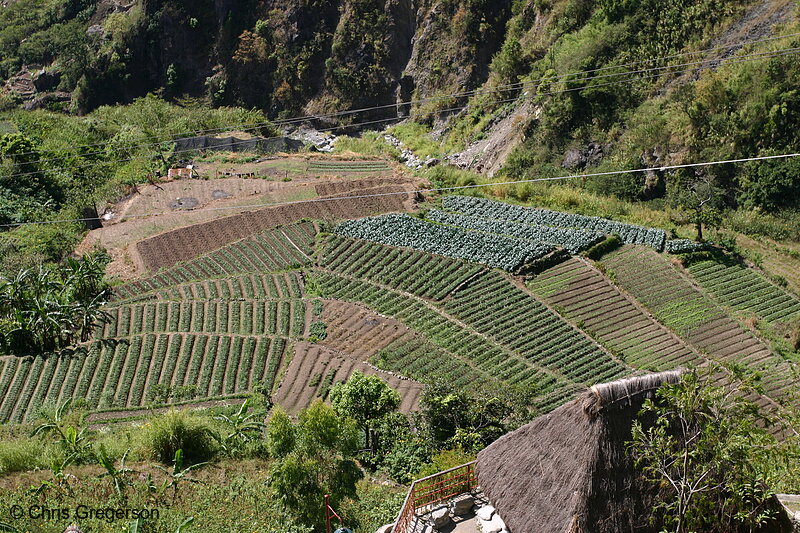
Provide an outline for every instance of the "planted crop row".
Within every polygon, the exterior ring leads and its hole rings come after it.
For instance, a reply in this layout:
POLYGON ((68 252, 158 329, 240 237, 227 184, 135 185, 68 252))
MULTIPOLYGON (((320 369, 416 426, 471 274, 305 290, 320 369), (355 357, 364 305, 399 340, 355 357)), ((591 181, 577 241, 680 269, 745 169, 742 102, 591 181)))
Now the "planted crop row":
POLYGON ((306 302, 302 300, 273 300, 257 301, 208 301, 174 302, 166 301, 137 303, 109 309, 113 318, 105 327, 104 334, 105 338, 117 338, 148 333, 171 333, 175 332, 212 333, 246 335, 302 336, 305 329, 306 302))
POLYGON ((359 169, 363 170, 376 169, 388 169, 390 168, 387 162, 383 161, 309 161, 308 164, 309 169, 359 169))
MULTIPOLYGON (((465 329, 454 321, 413 298, 406 297, 391 290, 383 289, 367 281, 348 279, 334 274, 319 272, 318 281, 326 297, 362 303, 383 314, 393 317, 423 334, 433 344, 460 358, 471 366, 504 383, 533 388, 542 394, 567 386, 569 382, 548 372, 525 358, 498 345, 485 337, 465 329)), ((425 381, 439 375, 449 380, 458 380, 460 370, 451 369, 447 374, 429 374, 425 381)))
POLYGON ((478 384, 498 383, 496 379, 466 363, 463 359, 449 352, 420 336, 415 336, 411 338, 400 338, 370 358, 370 361, 382 370, 393 371, 422 382, 429 381, 432 376, 446 378, 453 386, 466 388, 478 384))
POLYGON ((685 344, 676 338, 663 326, 644 313, 630 301, 613 285, 607 282, 602 274, 578 258, 573 258, 537 275, 528 285, 533 291, 592 336, 614 353, 618 354, 628 364, 640 369, 655 371, 667 370, 698 362, 701 357, 685 344))
POLYGON ((588 385, 618 379, 632 371, 605 352, 583 333, 575 329, 562 318, 537 300, 514 285, 497 272, 487 272, 468 286, 458 290, 444 306, 447 312, 458 318, 479 332, 487 335, 509 349, 535 364, 565 376, 571 381, 588 385))
POLYGON ((708 243, 697 242, 687 239, 675 239, 666 241, 664 250, 668 253, 675 254, 683 254, 711 249, 708 243))
POLYGON ((463 215, 432 209, 427 212, 426 218, 435 222, 464 228, 509 236, 514 238, 547 243, 564 248, 571 253, 575 254, 596 244, 605 239, 605 234, 594 230, 567 229, 540 225, 534 225, 502 220, 463 215))
POLYGON ((381 216, 348 221, 337 226, 336 233, 347 237, 363 239, 387 245, 406 247, 458 259, 463 259, 511 271, 543 257, 556 249, 553 245, 521 240, 470 230, 425 222, 405 214, 390 214, 381 216))
POLYGON ((160 272, 152 277, 118 287, 115 291, 116 299, 127 299, 146 293, 188 282, 238 275, 251 272, 258 273, 279 271, 309 263, 315 234, 314 226, 310 223, 300 223, 273 229, 226 246, 192 260, 160 272))
POLYGON ((121 409, 141 407, 153 401, 158 386, 168 391, 159 403, 227 396, 249 392, 257 382, 272 388, 287 346, 286 341, 280 338, 194 335, 145 335, 114 345, 92 344, 86 353, 72 355, 30 358, 0 357, 0 422, 22 422, 36 417, 36 409, 45 402, 62 402, 68 398, 85 398, 89 409, 121 409))
POLYGON ((681 275, 665 256, 642 247, 624 247, 603 259, 607 269, 613 273, 617 284, 646 306, 659 321, 675 330, 689 342, 715 359, 744 364, 754 370, 763 371, 762 377, 766 393, 774 399, 784 398, 791 381, 791 371, 783 360, 771 352, 768 347, 729 315, 708 296, 681 275))
POLYGON ((468 215, 493 219, 513 221, 528 224, 598 231, 608 235, 613 234, 618 234, 623 242, 631 244, 642 244, 650 246, 659 251, 663 250, 666 238, 666 234, 663 230, 624 223, 602 218, 520 206, 475 197, 453 196, 443 198, 443 208, 448 211, 452 211, 468 215))
POLYGON ((787 320, 800 314, 800 299, 790 294, 768 281, 757 272, 733 260, 721 259, 693 263, 688 267, 691 274, 702 286, 722 303, 738 310, 755 313, 759 318, 769 321, 787 320))
POLYGON ((324 246, 320 262, 323 267, 349 275, 379 282, 400 290, 413 293, 420 296, 438 300, 446 296, 459 285, 481 271, 483 267, 469 263, 440 256, 405 248, 391 248, 367 241, 344 238, 335 235, 330 237, 324 246))
POLYGON ((180 284, 163 290, 139 295, 134 300, 154 299, 163 300, 184 300, 248 299, 252 300, 267 299, 298 299, 304 297, 303 280, 300 272, 291 271, 286 273, 272 274, 252 274, 180 284))

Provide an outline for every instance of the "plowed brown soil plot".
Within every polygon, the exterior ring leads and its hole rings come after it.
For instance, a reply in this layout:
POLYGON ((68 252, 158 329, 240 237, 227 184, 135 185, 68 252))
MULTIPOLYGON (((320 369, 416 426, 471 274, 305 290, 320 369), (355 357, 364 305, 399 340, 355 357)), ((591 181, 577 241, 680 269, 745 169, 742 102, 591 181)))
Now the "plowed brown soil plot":
POLYGON ((269 228, 306 218, 329 219, 333 220, 357 218, 378 213, 413 210, 414 204, 409 185, 394 185, 358 190, 357 195, 377 194, 382 196, 338 199, 321 202, 303 203, 267 208, 239 214, 168 232, 139 242, 137 248, 144 268, 152 271, 194 258, 206 252, 223 246, 269 228))
POLYGON ((631 299, 622 293, 597 270, 581 258, 574 257, 565 262, 546 270, 535 278, 529 285, 532 290, 572 320, 580 324, 582 328, 606 346, 622 356, 625 362, 637 368, 656 371, 666 370, 689 364, 702 362, 701 356, 682 340, 656 321, 631 299))
POLYGON ((399 321, 380 315, 365 307, 352 303, 337 301, 325 301, 321 319, 327 324, 327 337, 316 345, 304 342, 298 343, 294 357, 276 395, 276 401, 290 411, 295 412, 305 407, 317 397, 325 398, 332 384, 345 381, 356 370, 380 377, 401 394, 401 410, 406 413, 416 408, 422 385, 415 381, 401 378, 391 373, 378 370, 366 363, 369 358, 399 339, 412 337, 413 333, 399 321))
POLYGON ((379 315, 370 309, 347 302, 335 301, 326 301, 321 319, 327 324, 327 337, 319 343, 340 352, 345 352, 360 360, 366 360, 390 344, 404 336, 411 335, 411 330, 399 321, 379 315))
POLYGON ((343 353, 337 352, 320 344, 301 342, 296 345, 293 358, 274 398, 275 402, 291 413, 296 413, 309 405, 315 398, 326 398, 333 384, 344 382, 353 372, 357 370, 369 375, 377 375, 401 395, 401 412, 408 413, 416 408, 422 385, 415 381, 401 378, 389 373, 377 370, 369 365, 343 353))
POLYGON ((725 312, 715 300, 692 283, 663 255, 645 247, 637 246, 626 246, 603 259, 604 264, 614 273, 616 283, 648 308, 663 323, 678 333, 691 344, 715 359, 727 362, 744 364, 753 370, 761 370, 765 391, 771 398, 778 400, 786 397, 789 388, 793 386, 789 364, 772 352, 764 343, 725 312))

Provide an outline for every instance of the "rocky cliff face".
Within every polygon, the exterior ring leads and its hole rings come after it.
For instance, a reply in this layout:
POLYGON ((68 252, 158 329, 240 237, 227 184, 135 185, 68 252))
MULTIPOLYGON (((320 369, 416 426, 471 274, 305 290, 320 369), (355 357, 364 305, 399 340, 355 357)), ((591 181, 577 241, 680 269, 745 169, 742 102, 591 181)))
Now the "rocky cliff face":
MULTIPOLYGON (((86 24, 86 42, 91 51, 89 64, 79 82, 66 89, 77 93, 75 99, 82 112, 103 104, 125 102, 149 92, 161 91, 167 96, 207 96, 216 103, 264 108, 272 116, 302 113, 322 113, 350 107, 365 107, 477 88, 486 78, 490 61, 504 40, 505 26, 511 15, 511 0, 228 0, 99 0, 86 24)), ((391 108, 374 116, 397 116, 398 109, 391 108)), ((57 71, 62 58, 55 58, 49 69, 57 71)))

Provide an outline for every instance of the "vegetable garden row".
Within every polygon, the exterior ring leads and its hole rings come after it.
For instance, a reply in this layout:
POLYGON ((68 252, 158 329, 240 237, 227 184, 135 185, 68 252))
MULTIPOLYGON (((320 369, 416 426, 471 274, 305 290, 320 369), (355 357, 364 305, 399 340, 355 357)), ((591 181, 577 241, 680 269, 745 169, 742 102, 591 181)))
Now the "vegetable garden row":
POLYGON ((598 231, 536 225, 464 215, 433 209, 426 212, 426 218, 435 222, 480 231, 499 234, 529 241, 539 241, 562 247, 573 254, 580 252, 605 239, 606 235, 598 231))
POLYGON ((786 362, 776 355, 762 342, 730 316, 706 294, 700 291, 673 266, 665 256, 643 247, 624 247, 604 258, 604 265, 613 273, 616 283, 648 308, 658 320, 678 333, 693 345, 713 358, 728 362, 745 364, 753 370, 763 371, 763 377, 766 393, 775 398, 783 398, 786 393, 785 386, 791 381, 791 373, 786 362))
POLYGON ((450 196, 444 198, 442 205, 445 210, 472 216, 501 221, 510 221, 533 225, 596 231, 609 235, 618 234, 624 243, 648 245, 659 251, 663 250, 667 234, 661 229, 643 227, 602 218, 520 206, 476 197, 450 196))
POLYGON ((586 385, 615 380, 633 371, 603 350, 582 332, 572 327, 558 315, 532 297, 513 285, 500 274, 495 272, 487 272, 472 284, 458 291, 444 305, 445 310, 479 332, 489 336, 499 343, 537 365, 564 376, 570 381, 586 385))
POLYGON ((104 338, 118 338, 145 333, 172 333, 176 332, 211 333, 246 335, 275 335, 287 337, 299 337, 303 335, 306 327, 306 302, 302 300, 252 300, 250 301, 208 301, 176 302, 162 301, 125 305, 109 309, 113 318, 104 328, 103 334, 104 338))
POLYGON ((444 298, 459 285, 485 269, 473 264, 406 248, 390 248, 367 241, 349 239, 334 235, 329 237, 323 248, 320 260, 320 266, 348 275, 376 281, 400 290, 413 293, 420 296, 437 300, 444 298))
POLYGON ((623 359, 627 363, 639 369, 654 371, 663 371, 699 362, 700 356, 660 324, 648 316, 624 295, 599 272, 580 259, 573 258, 539 274, 528 285, 533 291, 571 320, 580 324, 583 329, 623 359))
POLYGON ((752 312, 762 319, 771 322, 786 320, 800 316, 800 300, 767 280, 757 272, 731 259, 721 259, 694 262, 688 268, 693 277, 709 292, 723 304, 741 311, 752 312))
POLYGON ((386 245, 406 247, 458 259, 463 259, 510 271, 541 258, 555 251, 555 246, 545 243, 522 240, 484 232, 466 230, 458 227, 429 223, 405 214, 390 214, 344 222, 335 228, 338 234, 348 237, 368 240, 386 245))
POLYGON ((35 407, 45 402, 60 402, 68 398, 84 399, 89 409, 129 409, 144 406, 155 401, 157 395, 170 395, 174 401, 200 399, 236 395, 250 391, 257 381, 272 387, 286 350, 287 341, 281 338, 183 334, 181 335, 147 335, 131 337, 128 342, 91 344, 86 354, 80 353, 71 356, 31 357, 22 358, 8 357, 0 358, 2 371, 0 375, 0 421, 22 422, 35 416, 35 407))
MULTIPOLYGON (((464 329, 458 323, 418 300, 378 286, 363 280, 350 279, 321 271, 318 275, 318 282, 326 297, 362 303, 383 314, 393 317, 426 336, 432 343, 458 356, 471 365, 502 382, 520 386, 532 387, 544 394, 569 384, 566 379, 558 377, 480 335, 464 329)), ((450 372, 442 372, 440 377, 453 381, 460 377, 464 365, 459 365, 450 372)), ((406 369, 397 369, 401 374, 406 369)))
POLYGON ((323 171, 330 172, 334 171, 345 172, 374 172, 387 171, 392 169, 386 161, 334 161, 308 160, 308 171, 323 171))
POLYGON ((192 300, 269 299, 297 299, 303 297, 304 283, 301 273, 296 271, 274 274, 254 274, 179 284, 162 290, 138 295, 134 300, 148 299, 188 301, 192 300))

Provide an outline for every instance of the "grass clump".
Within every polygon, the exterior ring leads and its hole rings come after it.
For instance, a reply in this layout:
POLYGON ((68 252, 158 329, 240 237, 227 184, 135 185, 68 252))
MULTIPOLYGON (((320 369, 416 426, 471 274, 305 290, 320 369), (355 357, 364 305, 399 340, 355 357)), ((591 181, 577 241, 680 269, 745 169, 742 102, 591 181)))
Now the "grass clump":
POLYGON ((396 137, 409 149, 414 152, 417 156, 422 158, 439 156, 442 150, 440 144, 431 138, 430 133, 430 128, 422 124, 411 122, 407 122, 388 129, 388 132, 396 137))
POLYGON ((194 463, 208 460, 214 456, 217 447, 215 442, 210 424, 204 419, 187 411, 171 410, 162 415, 155 417, 143 427, 142 444, 145 454, 165 464, 169 464, 174 458, 177 450, 183 450, 185 460, 189 463, 194 463))

